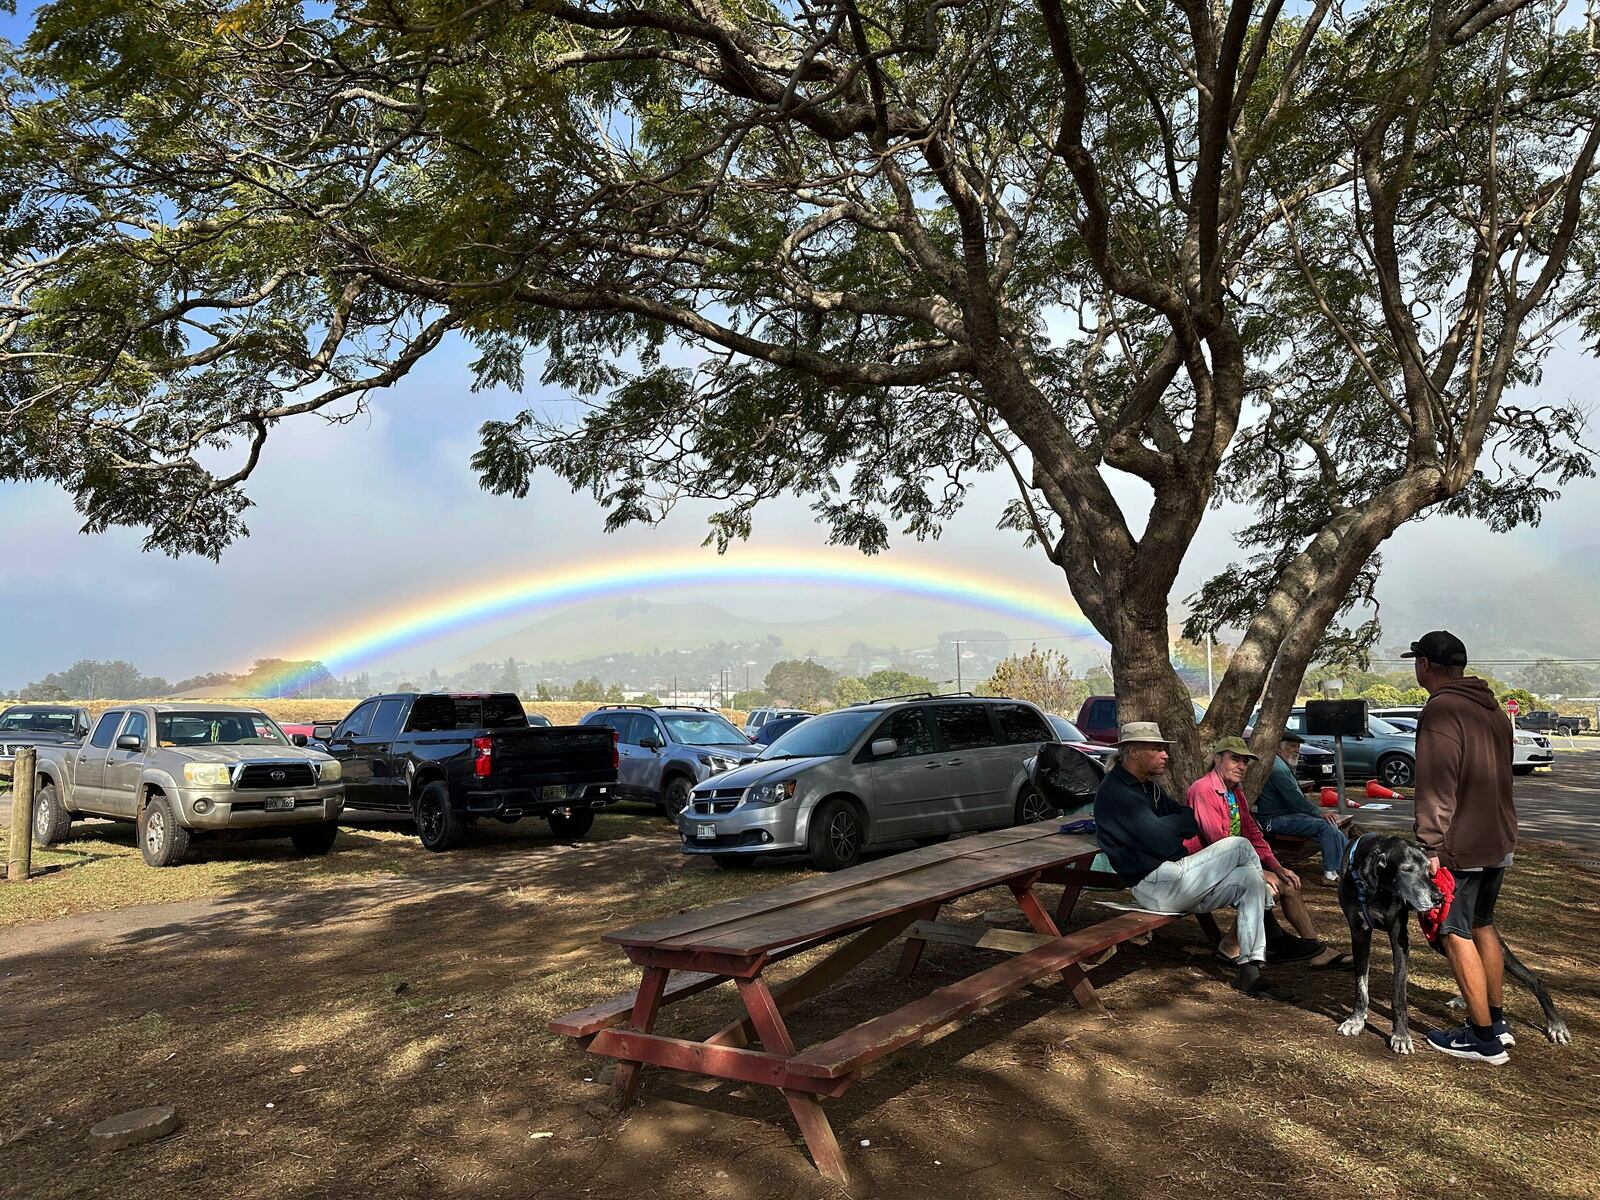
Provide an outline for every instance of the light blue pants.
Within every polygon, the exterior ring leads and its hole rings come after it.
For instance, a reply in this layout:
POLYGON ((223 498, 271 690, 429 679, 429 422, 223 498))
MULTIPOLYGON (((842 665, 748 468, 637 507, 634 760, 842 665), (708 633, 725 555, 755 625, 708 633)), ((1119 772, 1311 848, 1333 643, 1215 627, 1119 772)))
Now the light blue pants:
POLYGON ((1163 863, 1130 891, 1140 906, 1159 912, 1207 913, 1223 907, 1236 907, 1238 914, 1236 934, 1241 949, 1240 962, 1265 962, 1264 911, 1274 905, 1255 848, 1243 837, 1226 837, 1180 860, 1163 863))

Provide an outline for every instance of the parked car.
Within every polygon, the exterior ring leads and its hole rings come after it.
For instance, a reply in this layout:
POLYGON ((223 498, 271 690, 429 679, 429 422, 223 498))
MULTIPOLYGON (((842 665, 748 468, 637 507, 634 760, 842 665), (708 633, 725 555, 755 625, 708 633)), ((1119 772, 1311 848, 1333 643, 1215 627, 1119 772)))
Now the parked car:
POLYGON ((604 726, 616 731, 620 759, 615 791, 618 798, 646 801, 660 807, 673 819, 686 807, 694 784, 753 760, 760 751, 716 709, 688 706, 606 705, 582 718, 581 725, 604 726))
POLYGON ((836 870, 856 863, 865 847, 910 840, 926 844, 958 832, 996 828, 1045 819, 1058 810, 1029 783, 1025 763, 1055 737, 1042 712, 1031 704, 1010 699, 948 696, 865 703, 813 717, 769 745, 758 760, 698 784, 677 822, 685 853, 710 855, 720 867, 736 866, 762 854, 804 852, 819 869, 836 870))
POLYGON ((1110 763, 1116 756, 1115 747, 1091 741, 1075 724, 1064 717, 1051 713, 1046 713, 1045 717, 1056 736, 1057 741, 1093 758, 1104 768, 1109 768, 1110 763))
POLYGON ((796 726, 811 718, 806 713, 775 718, 765 722, 757 733, 750 738, 751 742, 758 746, 765 747, 796 726))
POLYGON ((1546 734, 1553 733, 1569 736, 1588 729, 1590 725, 1590 719, 1586 716, 1560 714, 1552 710, 1532 710, 1515 718, 1514 724, 1519 729, 1546 734))
POLYGON ((1513 730, 1513 773, 1525 775, 1533 773, 1539 766, 1554 766, 1554 755, 1550 739, 1542 734, 1519 730, 1513 730))
POLYGON ((9 766, 14 760, 17 750, 27 746, 60 745, 78 741, 88 734, 91 726, 90 715, 86 708, 74 706, 26 703, 7 707, 0 715, 0 762, 9 766))
POLYGON ((816 714, 809 711, 796 708, 763 707, 751 710, 748 714, 743 729, 746 735, 754 742, 755 737, 768 722, 782 718, 811 716, 816 714))
POLYGON ((617 777, 617 750, 611 732, 574 726, 531 728, 518 698, 512 693, 437 693, 391 693, 367 698, 335 726, 319 725, 315 734, 344 769, 347 809, 411 814, 424 847, 439 852, 460 845, 472 820, 488 816, 511 824, 526 816, 544 818, 558 837, 581 838, 593 824, 595 811, 610 801, 610 786, 617 777))
POLYGON ((76 816, 94 816, 136 822, 141 855, 150 866, 167 867, 181 861, 195 833, 223 830, 269 831, 290 837, 298 851, 320 855, 333 847, 344 799, 340 763, 317 751, 296 747, 271 718, 256 709, 137 704, 103 712, 86 743, 40 746, 34 820, 35 839, 46 846, 66 839, 76 816))
MULTIPOLYGON (((1119 723, 1117 698, 1110 695, 1094 695, 1085 699, 1074 723, 1089 741, 1114 747, 1119 735, 1119 723)), ((1205 709, 1197 703, 1190 701, 1197 724, 1204 719, 1205 709)))
MULTIPOLYGON (((1369 714, 1367 735, 1343 738, 1346 780, 1356 782, 1375 779, 1389 788, 1410 788, 1415 781, 1416 739, 1414 734, 1402 731, 1381 718, 1369 714)), ((1290 711, 1285 728, 1305 738, 1307 745, 1333 751, 1334 739, 1330 736, 1306 733, 1304 707, 1298 707, 1290 711)))

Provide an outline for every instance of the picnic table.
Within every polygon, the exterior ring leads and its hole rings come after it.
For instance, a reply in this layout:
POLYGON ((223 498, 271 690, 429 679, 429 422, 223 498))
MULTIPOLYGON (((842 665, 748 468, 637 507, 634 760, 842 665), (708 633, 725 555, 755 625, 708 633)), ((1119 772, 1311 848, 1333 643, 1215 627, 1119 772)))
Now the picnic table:
MULTIPOLYGON (((551 1031, 585 1041, 591 1052, 616 1058, 612 1098, 619 1109, 633 1103, 645 1064, 777 1088, 783 1093, 819 1172, 834 1182, 847 1183, 847 1168, 820 1100, 840 1096, 876 1061, 1047 976, 1059 974, 1079 1006, 1104 1011, 1085 971, 1127 941, 1144 939, 1175 916, 1129 909, 1068 934, 1062 932, 1084 887, 1122 887, 1115 877, 1088 869, 1099 848, 1090 837, 1062 835, 1057 820, 964 837, 706 908, 608 933, 601 940, 619 947, 643 971, 639 989, 556 1019, 551 1031), (816 1044, 798 1049, 784 1017, 902 935, 905 939, 897 970, 909 977, 929 941, 995 949, 1011 957, 816 1044), (732 980, 744 1009, 727 1024, 698 1040, 653 1032, 663 1006, 732 980), (1033 933, 939 920, 940 908, 965 896, 997 887, 1011 894, 1033 933), (770 985, 764 971, 774 963, 844 938, 850 939, 790 979, 770 985), (1064 885, 1053 916, 1033 890, 1040 882, 1064 885)), ((1197 918, 1213 943, 1220 935, 1209 913, 1197 918)))

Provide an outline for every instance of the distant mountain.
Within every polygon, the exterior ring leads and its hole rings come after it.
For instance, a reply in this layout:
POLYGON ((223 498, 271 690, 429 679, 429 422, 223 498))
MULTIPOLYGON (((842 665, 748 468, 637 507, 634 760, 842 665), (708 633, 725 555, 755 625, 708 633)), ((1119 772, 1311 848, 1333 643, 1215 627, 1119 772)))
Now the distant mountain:
POLYGON ((1040 644, 1081 653, 1081 647, 1060 639, 1061 629, 1009 615, 1001 619, 965 604, 882 593, 838 614, 811 621, 771 621, 736 615, 715 604, 702 601, 661 602, 635 597, 569 606, 459 657, 453 668, 511 658, 527 663, 576 662, 610 654, 652 654, 698 649, 715 643, 746 644, 777 640, 784 656, 844 659, 851 669, 870 669, 869 662, 912 651, 942 654, 942 644, 954 639, 974 639, 967 652, 988 660, 1027 650, 1030 637, 1053 639, 1040 644))

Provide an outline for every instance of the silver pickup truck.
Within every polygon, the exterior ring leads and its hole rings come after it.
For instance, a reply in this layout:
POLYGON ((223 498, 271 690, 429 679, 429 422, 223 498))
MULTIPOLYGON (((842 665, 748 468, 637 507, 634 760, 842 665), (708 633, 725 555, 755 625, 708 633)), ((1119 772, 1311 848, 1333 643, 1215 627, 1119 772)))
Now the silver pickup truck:
POLYGON ((181 860, 195 831, 268 830, 290 837, 299 851, 321 855, 333 847, 343 803, 342 765, 322 752, 295 746, 270 717, 255 709, 213 706, 137 705, 113 708, 100 715, 87 741, 39 747, 33 833, 40 844, 51 845, 68 837, 75 816, 92 816, 136 822, 141 855, 150 866, 167 867, 181 860))

